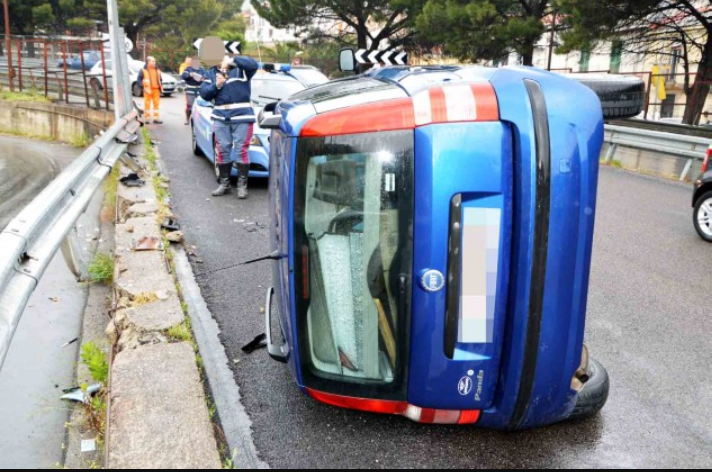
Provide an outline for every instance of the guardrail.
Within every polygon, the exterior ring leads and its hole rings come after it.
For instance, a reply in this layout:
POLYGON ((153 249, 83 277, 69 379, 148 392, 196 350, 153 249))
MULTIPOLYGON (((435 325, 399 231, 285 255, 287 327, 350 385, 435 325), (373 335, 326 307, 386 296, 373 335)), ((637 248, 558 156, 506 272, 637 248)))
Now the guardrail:
POLYGON ((679 179, 684 182, 688 176, 695 160, 703 161, 712 143, 711 139, 641 129, 614 125, 605 125, 605 140, 610 146, 604 160, 608 163, 612 161, 618 147, 624 147, 672 155, 681 158, 686 158, 687 162, 679 179))
POLYGON ((126 152, 128 144, 137 140, 137 132, 140 126, 138 114, 134 111, 117 122, 99 139, 87 149, 15 218, 0 235, 0 324, 0 368, 3 363, 19 321, 31 295, 49 264, 90 202, 92 197, 117 162, 126 152))
MULTIPOLYGON (((115 124, 89 147, 33 200, 0 234, 0 370, 5 361, 12 339, 30 297, 59 248, 63 247, 69 266, 77 276, 80 272, 71 256, 74 248, 69 233, 88 206, 93 196, 119 159, 126 154, 128 145, 138 140, 137 132, 141 126, 127 81, 119 81, 116 77, 127 77, 128 73, 123 29, 118 27, 118 10, 115 0, 109 0, 107 4, 109 13, 110 41, 113 57, 118 58, 113 65, 112 82, 114 94, 113 101, 116 118, 115 124)), ((69 91, 65 74, 65 93, 69 91)))

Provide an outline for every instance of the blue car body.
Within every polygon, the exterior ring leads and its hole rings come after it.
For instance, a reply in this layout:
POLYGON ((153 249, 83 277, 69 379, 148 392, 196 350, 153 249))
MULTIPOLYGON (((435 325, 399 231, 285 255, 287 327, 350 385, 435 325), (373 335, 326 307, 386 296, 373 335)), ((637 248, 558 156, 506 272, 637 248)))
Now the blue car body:
POLYGON ((603 139, 603 117, 599 98, 583 85, 560 76, 529 68, 445 68, 408 74, 397 68, 312 88, 278 104, 281 125, 272 133, 270 191, 271 238, 273 287, 268 294, 267 321, 282 330, 283 342, 279 347, 270 331, 270 355, 287 363, 300 388, 307 396, 331 405, 381 413, 398 414, 424 423, 462 423, 497 429, 521 429, 549 425, 569 418, 581 393, 574 378, 581 366, 595 215, 599 157, 603 139))
MULTIPOLYGON (((97 63, 101 62, 101 53, 98 51, 83 51, 84 59, 84 70, 87 71, 91 70, 97 63)), ((67 61, 67 68, 75 70, 82 70, 82 62, 81 57, 77 55, 78 56, 73 57, 67 61)), ((58 62, 58 68, 64 68, 64 60, 60 59, 58 62)))

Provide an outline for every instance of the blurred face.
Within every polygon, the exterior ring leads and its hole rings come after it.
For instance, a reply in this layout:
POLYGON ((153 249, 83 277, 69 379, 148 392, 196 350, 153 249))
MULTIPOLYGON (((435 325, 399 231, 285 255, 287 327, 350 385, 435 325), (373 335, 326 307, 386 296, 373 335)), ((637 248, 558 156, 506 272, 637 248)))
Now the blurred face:
POLYGON ((153 58, 149 58, 147 62, 149 67, 151 67, 155 68, 156 66, 156 60, 153 58))

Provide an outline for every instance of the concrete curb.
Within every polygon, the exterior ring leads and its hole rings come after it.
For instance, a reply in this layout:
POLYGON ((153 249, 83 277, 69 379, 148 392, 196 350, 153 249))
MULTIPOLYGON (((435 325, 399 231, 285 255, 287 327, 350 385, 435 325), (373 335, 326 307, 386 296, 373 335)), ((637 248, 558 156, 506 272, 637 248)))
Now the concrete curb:
MULTIPOLYGON (((188 342, 172 342, 168 330, 184 322, 185 318, 175 280, 167 262, 163 239, 159 224, 160 206, 154 188, 154 180, 161 176, 141 170, 140 177, 147 182, 144 187, 130 188, 120 184, 118 189, 114 289, 117 302, 115 314, 106 331, 117 352, 112 368, 112 383, 109 395, 111 410, 107 428, 108 451, 107 468, 176 468, 187 469, 222 468, 214 433, 193 346, 188 342)), ((127 168, 121 168, 122 177, 132 172, 127 168)))

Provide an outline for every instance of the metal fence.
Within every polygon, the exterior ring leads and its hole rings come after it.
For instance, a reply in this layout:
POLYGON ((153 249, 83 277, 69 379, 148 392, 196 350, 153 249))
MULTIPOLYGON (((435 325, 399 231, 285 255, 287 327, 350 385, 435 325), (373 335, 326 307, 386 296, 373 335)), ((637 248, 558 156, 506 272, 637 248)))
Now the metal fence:
POLYGON ((38 284, 49 264, 61 246, 72 247, 72 241, 68 239, 80 216, 86 209, 95 193, 118 160, 126 153, 128 144, 138 140, 137 132, 140 126, 128 84, 119 82, 117 78, 128 72, 125 48, 121 29, 112 25, 118 25, 115 0, 110 0, 109 7, 113 56, 124 59, 115 61, 112 78, 115 92, 114 107, 118 117, 114 125, 100 138, 90 146, 14 219, 0 234, 0 329, 0 369, 4 361, 13 336, 31 295, 38 284))
POLYGON ((106 53, 108 46, 103 40, 87 38, 83 39, 30 36, 11 36, 9 40, 10 48, 6 47, 6 38, 2 36, 0 52, 0 84, 4 88, 13 91, 26 92, 30 91, 69 104, 83 104, 90 108, 110 110, 113 104, 113 93, 112 80, 113 68, 112 53, 106 53), (99 64, 92 73, 92 66, 99 64))

